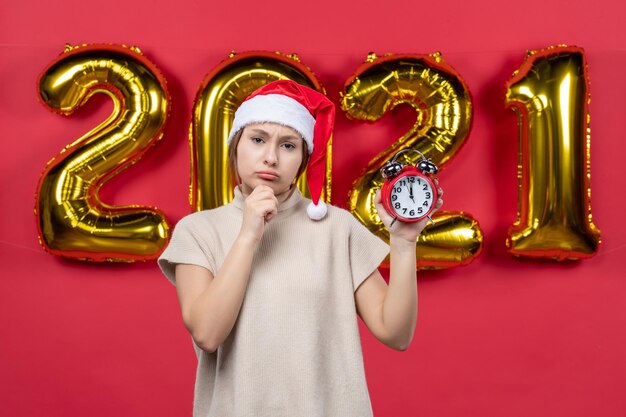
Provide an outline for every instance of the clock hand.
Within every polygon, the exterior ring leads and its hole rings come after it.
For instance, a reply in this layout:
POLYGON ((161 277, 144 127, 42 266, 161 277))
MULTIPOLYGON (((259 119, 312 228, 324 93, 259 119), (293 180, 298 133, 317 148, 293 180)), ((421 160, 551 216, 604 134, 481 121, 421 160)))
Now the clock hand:
POLYGON ((410 185, 408 185, 409 191, 409 196, 410 198, 413 202, 415 205, 415 202, 413 194, 413 188, 412 184, 410 185))

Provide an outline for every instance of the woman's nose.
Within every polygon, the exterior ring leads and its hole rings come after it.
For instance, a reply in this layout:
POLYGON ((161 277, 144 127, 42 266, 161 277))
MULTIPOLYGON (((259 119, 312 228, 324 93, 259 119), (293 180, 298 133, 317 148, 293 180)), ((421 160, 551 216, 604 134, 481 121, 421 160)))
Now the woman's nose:
POLYGON ((277 154, 274 148, 270 146, 265 156, 265 160, 264 161, 266 165, 272 166, 276 165, 278 161, 277 154))

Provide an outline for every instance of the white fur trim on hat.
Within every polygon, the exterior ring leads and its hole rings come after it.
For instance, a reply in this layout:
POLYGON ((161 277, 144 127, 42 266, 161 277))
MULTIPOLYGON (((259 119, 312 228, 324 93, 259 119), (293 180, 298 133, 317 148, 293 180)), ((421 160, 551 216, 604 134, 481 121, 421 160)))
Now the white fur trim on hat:
POLYGON ((313 220, 320 220, 326 216, 327 212, 327 205, 321 198, 316 206, 312 201, 307 207, 307 213, 309 217, 313 220))
POLYGON ((255 123, 272 122, 293 128, 302 136, 307 145, 309 155, 313 152, 314 147, 313 143, 315 120, 306 107, 290 97, 280 94, 269 94, 267 95, 257 95, 243 102, 236 111, 232 127, 228 139, 228 145, 239 130, 250 124, 255 123))

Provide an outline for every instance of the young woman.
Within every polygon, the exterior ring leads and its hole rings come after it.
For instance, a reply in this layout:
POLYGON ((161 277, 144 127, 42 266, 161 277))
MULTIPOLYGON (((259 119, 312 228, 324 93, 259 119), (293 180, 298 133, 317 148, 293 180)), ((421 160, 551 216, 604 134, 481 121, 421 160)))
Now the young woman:
POLYGON ((326 145, 333 128, 334 106, 324 95, 290 81, 276 81, 258 89, 237 110, 229 139, 231 168, 238 181, 233 201, 225 206, 188 215, 177 224, 168 247, 159 259, 159 265, 167 277, 176 287, 184 323, 191 335, 198 360, 193 411, 194 417, 280 417, 362 417, 373 416, 364 372, 357 318, 357 313, 378 340, 395 350, 405 350, 411 342, 417 318, 417 302, 415 244, 427 221, 409 224, 396 222, 389 228, 392 219, 381 206, 380 193, 375 196, 378 213, 390 232, 390 282, 386 284, 376 268, 389 252, 389 246, 372 234, 347 211, 325 204, 320 198, 326 161, 326 145), (312 201, 304 198, 294 184, 306 167, 312 201))

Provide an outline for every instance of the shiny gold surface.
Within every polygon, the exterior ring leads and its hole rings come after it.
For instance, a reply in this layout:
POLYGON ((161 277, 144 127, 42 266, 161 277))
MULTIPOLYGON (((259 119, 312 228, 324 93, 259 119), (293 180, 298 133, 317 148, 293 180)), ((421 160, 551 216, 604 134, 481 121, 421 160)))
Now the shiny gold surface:
MULTIPOLYGON (((372 159, 364 173, 355 183, 350 193, 349 208, 362 223, 381 238, 389 240, 388 232, 380 220, 374 204, 374 194, 382 185, 383 179, 379 169, 398 152, 405 149, 417 149, 442 169, 463 144, 470 131, 472 114, 472 104, 469 90, 460 77, 443 59, 440 53, 429 55, 386 55, 382 58, 371 52, 365 62, 345 85, 341 107, 351 119, 374 122, 399 104, 407 104, 415 110, 417 117, 414 126, 391 146, 372 159)), ((428 226, 419 238, 417 246, 417 267, 422 268, 446 268, 470 263, 481 252, 483 235, 478 222, 466 213, 441 212, 432 217, 435 223, 428 226)), ((415 165, 420 156, 414 152, 407 152, 398 160, 415 165)))
MULTIPOLYGON (((229 57, 208 74, 203 81, 194 102, 193 119, 190 130, 191 168, 190 201, 193 210, 198 211, 218 207, 232 201, 234 181, 228 170, 228 149, 227 140, 236 110, 249 94, 267 83, 281 79, 289 79, 324 93, 323 89, 310 69, 301 63, 296 54, 286 55, 260 51, 261 52, 231 53, 229 57)), ((328 153, 325 185, 322 191, 322 199, 330 202, 332 137, 328 144, 328 153)), ((300 177, 297 185, 304 195, 309 196, 305 174, 300 177)))
POLYGON ((110 206, 99 200, 98 189, 109 179, 124 169, 138 161, 148 148, 161 138, 164 125, 169 114, 170 100, 164 80, 156 68, 134 48, 110 45, 75 46, 67 45, 65 51, 44 70, 38 81, 40 101, 51 110, 64 115, 70 115, 96 94, 106 94, 114 101, 113 113, 101 124, 67 146, 48 163, 40 179, 36 196, 35 216, 37 216, 41 243, 48 252, 68 258, 93 261, 116 261, 129 262, 156 258, 167 244, 170 228, 163 214, 155 208, 136 206, 110 206))
POLYGON ((588 258, 597 252, 600 241, 600 231, 592 222, 590 199, 590 146, 588 77, 584 52, 581 48, 558 46, 528 53, 525 61, 507 84, 506 104, 518 114, 519 133, 518 196, 518 219, 508 232, 507 245, 511 253, 518 256, 549 258, 560 260, 588 258))

